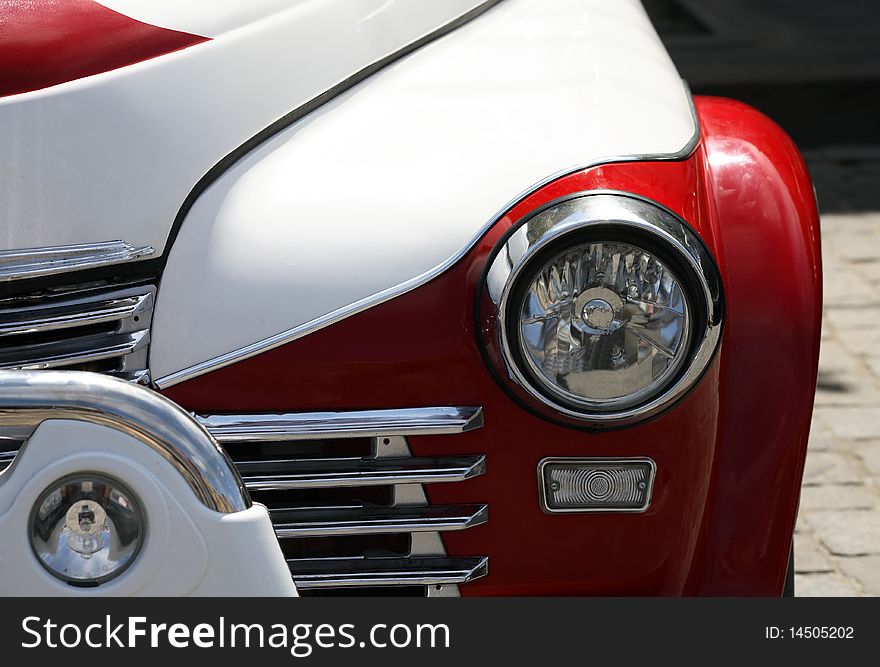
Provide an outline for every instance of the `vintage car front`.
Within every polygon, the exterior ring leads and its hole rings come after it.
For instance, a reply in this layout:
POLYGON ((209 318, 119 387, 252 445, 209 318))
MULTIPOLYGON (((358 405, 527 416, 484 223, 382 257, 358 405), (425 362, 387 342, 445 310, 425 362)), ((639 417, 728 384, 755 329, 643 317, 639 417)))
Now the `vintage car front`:
POLYGON ((691 97, 636 0, 525 0, 218 2, 38 1, 0 4, 7 37, 0 49, 0 220, 0 593, 18 595, 780 595, 790 582, 791 547, 815 387, 821 301, 818 221, 812 187, 799 151, 778 127, 754 109, 726 99, 691 97))

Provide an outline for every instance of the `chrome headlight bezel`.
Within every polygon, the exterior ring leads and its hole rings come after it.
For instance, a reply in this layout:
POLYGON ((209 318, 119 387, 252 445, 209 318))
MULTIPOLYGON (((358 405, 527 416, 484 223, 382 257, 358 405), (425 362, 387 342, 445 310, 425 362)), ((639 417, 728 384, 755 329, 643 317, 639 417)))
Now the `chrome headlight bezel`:
POLYGON ((710 363, 718 346, 723 322, 723 293, 719 271, 713 257, 701 239, 684 220, 660 204, 632 194, 612 191, 586 191, 559 198, 537 209, 515 225, 499 240, 488 259, 478 303, 478 326, 481 331, 484 355, 502 386, 528 407, 551 419, 580 426, 602 428, 627 425, 655 416, 682 398, 696 383, 710 363), (590 242, 623 243, 648 251, 662 260, 681 283, 687 300, 690 321, 687 328, 688 338, 682 360, 668 378, 650 394, 635 402, 620 401, 617 408, 601 409, 576 401, 567 400, 562 391, 554 391, 531 371, 518 346, 519 318, 514 313, 532 279, 551 258, 579 245, 590 242))

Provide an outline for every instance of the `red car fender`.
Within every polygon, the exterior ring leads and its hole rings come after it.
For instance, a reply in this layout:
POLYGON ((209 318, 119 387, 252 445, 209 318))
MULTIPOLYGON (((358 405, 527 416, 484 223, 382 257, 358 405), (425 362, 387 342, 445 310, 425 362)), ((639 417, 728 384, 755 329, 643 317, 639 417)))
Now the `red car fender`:
POLYGON ((188 409, 200 412, 337 410, 442 405, 482 405, 486 426, 457 436, 422 436, 409 439, 414 456, 486 453, 488 474, 460 484, 426 486, 432 503, 489 502, 490 522, 469 530, 443 534, 450 556, 489 555, 489 575, 462 587, 462 595, 780 594, 788 559, 815 386, 820 317, 818 221, 810 183, 796 148, 775 125, 756 111, 728 100, 696 99, 703 139, 690 158, 678 161, 621 162, 593 167, 559 178, 525 197, 497 221, 464 258, 438 278, 408 293, 280 347, 171 387, 165 393, 188 409), (565 194, 597 189, 628 191, 652 199, 676 212, 700 234, 720 265, 727 297, 726 327, 718 354, 689 394, 658 418, 626 428, 597 434, 548 422, 515 402, 495 381, 482 359, 474 307, 487 257, 503 233, 532 210, 565 194), (653 502, 644 514, 575 514, 547 516, 538 507, 536 465, 546 456, 649 456, 658 466, 653 502))
POLYGON ((778 594, 783 587, 795 522, 817 376, 822 301, 819 223, 814 193, 804 161, 794 143, 776 124, 752 107, 728 99, 700 98, 697 103, 703 138, 705 183, 717 234, 717 246, 727 300, 727 320, 722 346, 719 392, 720 405, 713 476, 698 549, 686 591, 714 595, 747 594, 778 594))

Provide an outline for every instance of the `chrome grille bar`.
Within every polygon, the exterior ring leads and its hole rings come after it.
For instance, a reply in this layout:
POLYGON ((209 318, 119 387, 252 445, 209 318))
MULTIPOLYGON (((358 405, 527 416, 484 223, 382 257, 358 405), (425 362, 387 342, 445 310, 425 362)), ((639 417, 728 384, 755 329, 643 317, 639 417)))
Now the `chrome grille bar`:
POLYGON ((305 589, 352 587, 404 586, 426 586, 462 584, 488 574, 488 561, 487 557, 467 558, 437 558, 290 560, 288 565, 298 588, 305 589))
POLYGON ((88 283, 68 286, 58 290, 47 289, 42 292, 5 301, 0 306, 0 369, 38 370, 53 369, 97 371, 132 381, 142 382, 148 379, 146 368, 151 323, 155 299, 155 286, 147 284, 111 287, 98 281, 98 285, 88 283))
POLYGON ((55 368, 119 357, 130 354, 146 345, 149 341, 149 330, 143 330, 127 333, 107 333, 90 335, 43 343, 1 348, 0 353, 0 369, 38 370, 55 368))
POLYGON ((288 461, 238 461, 236 465, 248 490, 271 490, 324 488, 403 484, 419 484, 445 482, 460 482, 485 473, 485 456, 478 455, 465 457, 380 459, 344 459, 288 461))
POLYGON ((0 251, 0 282, 47 276, 72 271, 90 269, 124 263, 153 254, 154 250, 151 246, 135 247, 120 240, 114 241, 0 251))
POLYGON ((152 306, 152 293, 147 293, 123 298, 112 298, 104 300, 62 304, 53 306, 39 306, 0 311, 0 336, 5 336, 38 333, 116 321, 135 315, 138 311, 152 306))
POLYGON ((15 458, 18 452, 16 451, 0 451, 0 472, 3 472, 12 462, 15 458))
POLYGON ((393 507, 293 509, 271 510, 270 514, 278 537, 309 537, 414 532, 462 530, 487 522, 489 508, 485 505, 442 505, 421 507, 393 507))
POLYGON ((310 440, 331 438, 457 434, 479 428, 483 425, 482 409, 478 407, 431 407, 388 410, 375 410, 340 412, 238 415, 215 415, 197 418, 221 444, 259 440, 264 441, 310 440))
POLYGON ((408 595, 424 587, 426 596, 458 595, 458 585, 487 574, 486 557, 448 558, 441 533, 479 526, 488 520, 488 506, 480 504, 430 506, 422 484, 460 482, 485 474, 486 463, 484 455, 412 457, 407 436, 461 434, 483 426, 483 413, 480 407, 428 407, 403 409, 274 414, 212 415, 196 418, 227 450, 254 500, 267 506, 296 585, 303 590, 315 589, 318 596, 326 589, 357 587, 409 587, 408 595))

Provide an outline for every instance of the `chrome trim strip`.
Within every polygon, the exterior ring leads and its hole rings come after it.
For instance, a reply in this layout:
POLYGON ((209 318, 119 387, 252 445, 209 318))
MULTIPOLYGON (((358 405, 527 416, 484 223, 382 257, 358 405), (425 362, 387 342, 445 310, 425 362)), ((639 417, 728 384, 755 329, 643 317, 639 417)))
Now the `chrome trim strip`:
POLYGON ((254 356, 260 353, 293 341, 404 294, 436 278, 464 257, 489 230, 511 209, 519 202, 551 182, 576 172, 604 164, 641 161, 675 161, 684 159, 691 155, 699 143, 700 127, 696 110, 687 84, 682 82, 689 99, 694 128, 694 133, 680 150, 666 154, 646 154, 609 156, 566 168, 536 183, 515 197, 493 216, 461 250, 437 266, 410 280, 300 325, 240 348, 166 375, 155 380, 156 385, 163 389, 205 373, 254 356))
POLYGON ((117 298, 111 298, 98 301, 81 301, 73 304, 64 302, 56 305, 42 305, 0 310, 0 337, 47 332, 115 321, 131 317, 139 311, 152 307, 152 293, 146 293, 141 295, 117 298))
POLYGON ((84 336, 45 343, 4 348, 0 348, 0 369, 11 369, 32 370, 49 369, 125 356, 145 346, 149 341, 149 330, 141 330, 128 333, 107 333, 84 336))
POLYGON ((236 462, 236 466, 248 490, 275 490, 329 488, 405 484, 422 484, 464 481, 486 473, 485 455, 438 458, 428 457, 373 459, 330 459, 262 462, 256 461, 236 462))
POLYGON ((6 468, 10 466, 18 453, 17 449, 16 451, 6 451, 0 452, 0 473, 2 473, 6 468))
MULTIPOLYGON (((72 419, 111 427, 138 439, 168 461, 186 481, 198 499, 210 510, 223 513, 238 512, 251 506, 250 498, 234 466, 224 451, 202 427, 185 411, 174 403, 149 389, 95 373, 76 371, 2 371, 0 375, 0 426, 36 426, 48 419, 72 419)), ((15 473, 15 462, 0 478, 15 473)), ((26 441, 20 451, 26 451, 26 441)))
POLYGON ((155 251, 152 246, 135 247, 121 240, 113 241, 0 251, 0 282, 42 277, 67 272, 109 266, 128 262, 141 257, 152 255, 155 251))
POLYGON ((589 424, 626 425, 656 415, 686 393, 700 377, 712 359, 719 343, 723 320, 723 296, 720 276, 714 261, 702 241, 683 219, 662 205, 637 195, 623 192, 597 190, 575 193, 551 202, 513 228, 490 261, 482 289, 485 296, 484 303, 491 303, 497 324, 491 333, 498 341, 504 357, 503 367, 496 368, 498 376, 520 390, 556 415, 560 415, 589 424), (516 362, 505 324, 508 300, 520 274, 541 250, 564 236, 591 227, 602 227, 646 232, 661 240, 682 259, 691 270, 701 292, 690 296, 702 300, 701 306, 706 312, 706 330, 694 332, 695 349, 691 354, 688 367, 672 384, 664 388, 650 400, 633 407, 602 411, 588 409, 576 410, 563 405, 534 384, 516 362), (493 274, 499 279, 492 283, 493 274))
POLYGON ((657 467, 653 459, 647 457, 613 458, 581 457, 548 457, 541 460, 538 464, 537 469, 539 493, 539 504, 543 512, 547 514, 597 513, 643 513, 649 509, 653 493, 654 482, 656 477, 657 467), (543 471, 546 465, 552 463, 616 464, 647 463, 650 468, 648 487, 646 493, 644 506, 637 508, 588 508, 552 509, 546 505, 546 490, 543 471))
POLYGON ((488 574, 488 557, 471 558, 408 558, 303 560, 287 560, 292 576, 298 588, 305 589, 347 587, 401 586, 429 586, 451 584, 463 584, 488 574))
POLYGON ((386 507, 294 509, 270 510, 270 515, 278 538, 287 538, 420 532, 462 530, 485 523, 488 519, 488 505, 435 505, 420 507, 386 507))
POLYGON ((224 444, 251 441, 272 441, 305 440, 353 437, 379 437, 456 434, 479 428, 483 425, 482 407, 429 407, 404 409, 305 413, 196 416, 197 420, 210 432, 215 439, 224 444))

